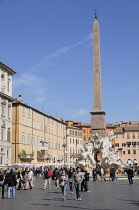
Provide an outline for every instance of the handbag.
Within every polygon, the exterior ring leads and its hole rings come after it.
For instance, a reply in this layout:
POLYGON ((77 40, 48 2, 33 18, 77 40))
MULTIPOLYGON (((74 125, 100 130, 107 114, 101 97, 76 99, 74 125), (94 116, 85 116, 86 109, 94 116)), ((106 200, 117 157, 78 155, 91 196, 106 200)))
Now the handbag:
POLYGON ((60 186, 63 182, 63 179, 59 179, 59 184, 60 186))

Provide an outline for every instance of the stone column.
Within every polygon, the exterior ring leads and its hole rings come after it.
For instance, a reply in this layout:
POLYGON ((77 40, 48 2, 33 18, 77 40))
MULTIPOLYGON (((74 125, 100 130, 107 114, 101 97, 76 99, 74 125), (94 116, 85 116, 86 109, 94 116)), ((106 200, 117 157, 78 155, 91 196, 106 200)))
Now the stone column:
POLYGON ((100 55, 100 42, 99 27, 99 23, 96 16, 95 15, 95 19, 93 23, 93 82, 94 102, 93 111, 91 112, 92 118, 91 124, 92 132, 92 133, 96 133, 104 135, 105 133, 106 127, 105 118, 104 120, 105 113, 102 108, 102 95, 101 78, 101 72, 100 55))

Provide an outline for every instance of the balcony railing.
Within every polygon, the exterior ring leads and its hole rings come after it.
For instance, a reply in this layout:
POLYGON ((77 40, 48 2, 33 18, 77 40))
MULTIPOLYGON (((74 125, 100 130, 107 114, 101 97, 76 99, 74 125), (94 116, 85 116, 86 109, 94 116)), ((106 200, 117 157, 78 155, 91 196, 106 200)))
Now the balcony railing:
POLYGON ((46 146, 41 146, 40 149, 43 150, 47 151, 48 149, 48 147, 46 146))
POLYGON ((30 154, 26 154, 28 155, 19 155, 19 158, 21 159, 25 159, 28 160, 26 159, 30 160, 34 160, 33 156, 30 154))
POLYGON ((38 156, 37 159, 44 160, 52 159, 52 155, 46 155, 42 156, 38 156))

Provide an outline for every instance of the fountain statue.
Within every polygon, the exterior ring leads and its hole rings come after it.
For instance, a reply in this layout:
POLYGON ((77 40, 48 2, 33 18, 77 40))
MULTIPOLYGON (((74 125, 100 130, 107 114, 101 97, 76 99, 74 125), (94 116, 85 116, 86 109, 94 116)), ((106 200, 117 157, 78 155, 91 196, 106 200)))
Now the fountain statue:
POLYGON ((81 152, 80 156, 77 161, 77 165, 84 167, 88 165, 89 168, 95 168, 97 164, 96 156, 99 151, 101 162, 101 166, 105 171, 113 166, 117 169, 121 170, 127 166, 122 162, 120 155, 119 157, 118 154, 112 147, 112 139, 115 137, 113 131, 109 131, 105 137, 102 137, 96 133, 97 134, 92 135, 87 141, 81 150, 81 152))

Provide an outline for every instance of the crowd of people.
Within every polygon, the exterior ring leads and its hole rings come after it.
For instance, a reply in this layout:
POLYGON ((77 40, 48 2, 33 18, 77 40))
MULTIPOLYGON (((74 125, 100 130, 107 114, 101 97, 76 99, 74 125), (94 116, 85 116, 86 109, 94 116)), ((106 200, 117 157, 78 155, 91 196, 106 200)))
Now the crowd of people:
MULTIPOLYGON (((62 193, 62 200, 64 201, 66 200, 67 190, 68 185, 69 187, 71 195, 75 189, 76 193, 76 200, 81 201, 81 196, 80 191, 90 192, 89 187, 89 178, 90 174, 93 177, 93 181, 96 181, 98 178, 102 181, 106 181, 103 168, 100 165, 99 167, 92 169, 92 174, 89 173, 88 169, 86 168, 79 168, 81 167, 74 168, 72 167, 68 168, 64 167, 58 168, 57 167, 53 169, 51 168, 45 167, 43 171, 40 169, 33 169, 29 168, 21 169, 22 168, 18 169, 12 170, 14 169, 4 170, 0 169, 0 185, 2 192, 2 199, 4 199, 5 188, 7 185, 7 198, 15 198, 16 194, 16 190, 32 190, 34 187, 34 180, 38 178, 38 177, 42 177, 44 180, 44 184, 41 189, 45 190, 48 186, 48 189, 51 189, 51 183, 53 179, 54 185, 56 190, 60 188, 62 193)), ((130 167, 125 170, 127 174, 129 182, 129 184, 133 184, 134 170, 130 167)), ((116 171, 113 166, 110 170, 109 180, 113 181, 118 178, 116 176, 116 171)))

